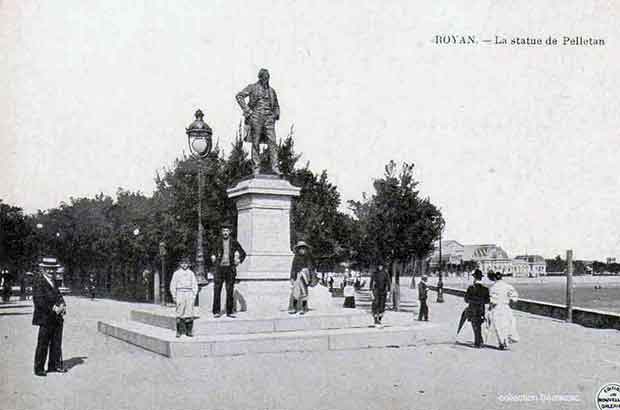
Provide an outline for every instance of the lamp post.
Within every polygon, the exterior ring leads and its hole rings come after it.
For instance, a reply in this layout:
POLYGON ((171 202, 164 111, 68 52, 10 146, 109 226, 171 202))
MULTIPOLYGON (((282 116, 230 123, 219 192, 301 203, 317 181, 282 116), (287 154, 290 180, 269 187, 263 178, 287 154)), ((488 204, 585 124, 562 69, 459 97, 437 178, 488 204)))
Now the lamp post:
POLYGON ((39 262, 42 258, 42 237, 41 232, 44 227, 45 226, 41 223, 37 223, 36 226, 37 230, 38 244, 37 248, 38 252, 38 260, 39 262))
MULTIPOLYGON (((165 258, 167 254, 166 245, 164 241, 159 242, 159 253, 161 261, 161 273, 160 292, 159 296, 161 299, 161 305, 166 307, 165 294, 165 282, 166 284, 165 275, 165 258)), ((153 298, 156 299, 158 298, 153 298)))
POLYGON ((195 120, 186 129, 189 149, 192 157, 197 161, 198 167, 198 202, 197 206, 198 216, 198 222, 196 262, 196 275, 198 283, 200 287, 206 285, 204 252, 203 247, 203 241, 204 229, 202 223, 202 203, 204 179, 203 168, 203 162, 208 156, 211 151, 212 145, 212 129, 203 120, 204 114, 199 108, 195 113, 195 120))

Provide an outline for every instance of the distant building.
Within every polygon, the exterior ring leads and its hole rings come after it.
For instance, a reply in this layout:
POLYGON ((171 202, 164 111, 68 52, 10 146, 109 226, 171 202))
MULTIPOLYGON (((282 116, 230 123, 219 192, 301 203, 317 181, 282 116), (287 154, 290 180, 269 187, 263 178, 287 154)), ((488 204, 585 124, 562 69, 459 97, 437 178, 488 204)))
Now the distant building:
MULTIPOLYGON (((461 265, 463 261, 464 246, 458 242, 454 240, 448 240, 444 241, 441 241, 441 258, 443 266, 450 265, 461 265)), ((437 268, 439 265, 439 242, 434 243, 435 249, 430 259, 430 268, 437 268)))
POLYGON ((489 271, 497 271, 506 275, 517 276, 528 276, 528 268, 527 263, 510 258, 505 250, 496 244, 481 244, 479 245, 466 245, 464 251, 463 259, 475 261, 480 269, 485 273, 489 271))
POLYGON ((546 275, 546 261, 542 256, 538 255, 520 255, 515 257, 515 260, 522 260, 528 263, 528 276, 533 277, 543 276, 546 275))
MULTIPOLYGON (((538 255, 523 255, 512 259, 502 247, 494 244, 463 245, 457 241, 453 240, 441 241, 441 258, 444 266, 449 264, 454 265, 460 265, 467 261, 475 261, 479 269, 485 273, 491 270, 500 272, 506 275, 518 277, 535 277, 546 274, 546 264, 544 258, 538 255)), ((435 268, 439 266, 439 244, 435 243, 435 250, 431 256, 430 261, 431 268, 435 268)))
POLYGON ((616 263, 616 258, 614 257, 607 257, 606 260, 606 264, 611 264, 616 263))

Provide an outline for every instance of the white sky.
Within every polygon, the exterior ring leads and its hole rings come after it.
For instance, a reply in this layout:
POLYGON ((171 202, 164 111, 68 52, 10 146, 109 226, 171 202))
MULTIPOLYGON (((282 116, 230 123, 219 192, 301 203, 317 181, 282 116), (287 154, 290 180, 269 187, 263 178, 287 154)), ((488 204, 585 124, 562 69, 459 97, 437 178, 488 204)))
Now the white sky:
POLYGON ((614 2, 540 1, 433 1, 424 6, 408 1, 237 2, 227 1, 38 1, 0 1, 0 199, 31 211, 53 207, 70 196, 92 196, 99 192, 114 194, 118 186, 151 194, 156 170, 171 163, 186 147, 184 129, 192 120, 194 110, 200 106, 222 145, 227 151, 241 116, 233 95, 255 79, 259 67, 268 67, 281 104, 280 137, 295 123, 297 148, 315 171, 326 169, 345 200, 361 198, 389 160, 415 162, 421 191, 442 208, 447 222, 444 238, 467 243, 499 243, 512 255, 527 251, 551 257, 572 247, 578 259, 620 256, 620 182, 619 89, 620 81, 620 6, 614 2), (473 34, 481 38, 522 36, 581 35, 607 39, 606 47, 560 47, 438 46, 431 43, 435 34, 473 34))

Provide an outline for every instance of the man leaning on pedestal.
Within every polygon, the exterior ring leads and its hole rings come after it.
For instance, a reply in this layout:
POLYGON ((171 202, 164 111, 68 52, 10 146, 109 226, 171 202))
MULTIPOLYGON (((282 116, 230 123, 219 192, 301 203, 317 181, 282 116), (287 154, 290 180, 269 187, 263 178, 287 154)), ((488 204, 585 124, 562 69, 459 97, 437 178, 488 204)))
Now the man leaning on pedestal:
POLYGON ((221 296, 222 286, 225 282, 226 288, 226 316, 234 318, 233 313, 233 299, 234 285, 236 278, 236 266, 242 263, 246 257, 246 253, 242 247, 232 236, 232 225, 226 222, 221 225, 221 238, 219 238, 215 247, 215 253, 210 257, 215 266, 214 284, 213 313, 215 317, 221 317, 221 296))

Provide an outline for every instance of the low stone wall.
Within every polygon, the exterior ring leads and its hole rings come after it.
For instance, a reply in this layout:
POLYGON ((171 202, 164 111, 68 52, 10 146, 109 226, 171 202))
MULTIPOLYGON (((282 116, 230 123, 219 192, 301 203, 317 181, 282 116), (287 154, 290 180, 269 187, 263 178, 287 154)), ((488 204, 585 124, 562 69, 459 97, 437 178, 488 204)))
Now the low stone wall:
MULTIPOLYGON (((573 307, 573 323, 579 324, 587 327, 607 329, 615 329, 620 330, 620 314, 577 307, 573 307)), ((566 306, 552 303, 525 299, 520 299, 516 302, 511 304, 511 307, 516 310, 538 315, 549 317, 561 320, 566 320, 567 312, 566 306)), ((465 296, 465 291, 461 289, 451 288, 444 287, 444 294, 454 295, 461 298, 465 296)), ((429 289, 436 291, 437 287, 429 284, 429 289)))

